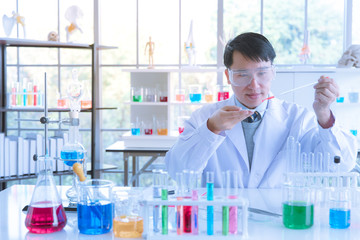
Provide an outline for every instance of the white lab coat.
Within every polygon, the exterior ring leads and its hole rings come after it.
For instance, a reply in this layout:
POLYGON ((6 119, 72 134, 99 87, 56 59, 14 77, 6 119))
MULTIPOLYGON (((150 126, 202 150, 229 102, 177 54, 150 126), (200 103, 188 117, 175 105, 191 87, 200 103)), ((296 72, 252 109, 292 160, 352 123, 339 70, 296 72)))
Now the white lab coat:
POLYGON ((215 176, 215 186, 221 186, 221 171, 234 170, 240 172, 239 187, 244 188, 266 188, 281 187, 286 166, 285 149, 287 138, 291 136, 301 143, 301 152, 330 152, 332 157, 336 155, 341 156, 341 171, 349 171, 354 167, 357 153, 357 141, 351 134, 340 129, 336 121, 333 127, 326 129, 320 127, 313 112, 296 104, 286 102, 275 98, 269 101, 269 105, 261 122, 254 135, 254 150, 252 164, 250 172, 246 145, 241 121, 230 130, 227 130, 218 135, 210 131, 207 127, 207 120, 217 110, 227 105, 234 105, 234 95, 227 100, 204 106, 192 113, 191 117, 185 124, 185 129, 171 149, 167 153, 165 159, 168 172, 175 180, 175 174, 185 169, 203 172, 202 184, 206 183, 205 172, 214 170, 215 176))

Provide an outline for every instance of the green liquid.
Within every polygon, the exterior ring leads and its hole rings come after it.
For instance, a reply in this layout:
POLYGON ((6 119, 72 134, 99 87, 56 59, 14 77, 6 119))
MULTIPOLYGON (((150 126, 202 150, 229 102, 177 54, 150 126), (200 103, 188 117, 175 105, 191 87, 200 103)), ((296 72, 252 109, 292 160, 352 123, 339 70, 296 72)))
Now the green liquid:
MULTIPOLYGON (((162 208, 162 234, 167 235, 168 233, 168 207, 167 205, 163 205, 162 208)), ((168 200, 168 190, 166 189, 162 189, 161 192, 161 199, 164 200, 168 200)))
POLYGON ((302 202, 287 202, 283 203, 283 223, 285 227, 292 229, 305 229, 310 228, 313 224, 314 212, 314 208, 313 204, 307 205, 306 203, 302 202))
POLYGON ((223 206, 222 209, 222 233, 224 236, 228 235, 229 229, 229 206, 223 206))
POLYGON ((140 95, 136 95, 134 96, 133 97, 133 102, 142 102, 143 101, 143 97, 140 95))

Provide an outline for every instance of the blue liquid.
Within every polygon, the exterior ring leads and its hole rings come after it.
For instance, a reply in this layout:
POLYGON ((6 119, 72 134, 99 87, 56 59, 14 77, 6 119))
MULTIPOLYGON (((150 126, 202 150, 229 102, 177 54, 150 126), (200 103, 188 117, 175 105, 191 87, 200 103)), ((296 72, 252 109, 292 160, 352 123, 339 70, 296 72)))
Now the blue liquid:
POLYGON ((341 103, 345 102, 344 101, 344 97, 338 97, 337 99, 336 97, 336 102, 341 103))
POLYGON ((192 102, 200 102, 202 97, 202 94, 200 93, 196 93, 198 94, 191 94, 189 95, 191 103, 192 102))
POLYGON ((355 136, 357 136, 357 130, 350 130, 351 133, 355 136))
POLYGON ((140 135, 140 128, 131 128, 131 131, 132 135, 140 135))
POLYGON ((331 228, 340 229, 344 229, 349 227, 350 225, 350 210, 348 209, 339 209, 333 208, 331 209, 330 210, 330 215, 329 220, 330 226, 331 228))
MULTIPOLYGON (((213 206, 207 206, 207 235, 213 235, 214 233, 214 228, 213 230, 214 222, 214 210, 213 206)), ((208 201, 212 201, 213 199, 213 195, 214 183, 207 183, 206 188, 207 186, 207 199, 208 201)))
POLYGON ((103 201, 95 203, 91 203, 94 205, 85 205, 79 202, 77 206, 78 222, 78 228, 80 233, 94 235, 101 234, 109 232, 112 228, 113 214, 113 204, 108 201, 103 201))
MULTIPOLYGON (((61 151, 60 155, 61 159, 66 160, 66 159, 71 160, 75 160, 80 159, 78 160, 84 159, 84 152, 70 151, 61 151)), ((77 161, 64 161, 65 164, 69 166, 73 166, 73 164, 77 161)))

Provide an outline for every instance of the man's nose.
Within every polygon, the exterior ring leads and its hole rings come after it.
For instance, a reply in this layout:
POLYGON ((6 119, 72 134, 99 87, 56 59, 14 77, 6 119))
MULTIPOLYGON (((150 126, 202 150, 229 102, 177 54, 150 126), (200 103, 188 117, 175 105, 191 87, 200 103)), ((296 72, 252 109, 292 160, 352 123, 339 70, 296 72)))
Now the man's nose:
POLYGON ((250 82, 248 86, 251 88, 258 88, 259 86, 259 85, 254 75, 254 73, 251 77, 251 78, 250 82))

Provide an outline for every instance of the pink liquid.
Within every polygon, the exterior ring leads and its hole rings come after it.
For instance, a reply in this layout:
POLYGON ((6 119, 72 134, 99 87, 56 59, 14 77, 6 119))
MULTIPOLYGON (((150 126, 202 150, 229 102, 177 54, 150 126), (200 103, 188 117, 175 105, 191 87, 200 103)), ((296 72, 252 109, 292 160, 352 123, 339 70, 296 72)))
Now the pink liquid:
POLYGON ((37 87, 35 84, 33 88, 34 96, 34 106, 37 106, 38 102, 37 104, 37 91, 38 93, 37 87))
POLYGON ((11 105, 13 106, 16 106, 16 88, 12 88, 12 96, 11 94, 12 98, 12 99, 11 103, 12 101, 11 105))
POLYGON ((229 98, 229 92, 218 92, 218 101, 220 101, 225 100, 229 98))
POLYGON ((184 131, 184 127, 178 127, 179 134, 180 134, 184 131))
POLYGON ((185 94, 176 94, 176 101, 179 102, 184 102, 185 100, 185 94))
MULTIPOLYGON (((229 209, 229 233, 233 234, 237 234, 237 230, 238 220, 237 218, 238 214, 238 207, 236 206, 230 206, 229 209)), ((237 199, 237 196, 230 195, 229 198, 230 199, 237 199)))
POLYGON ((145 135, 152 135, 153 133, 153 129, 144 129, 145 135))
MULTIPOLYGON (((184 232, 187 233, 191 233, 191 220, 192 206, 183 206, 183 224, 184 232)), ((185 199, 187 198, 191 198, 189 197, 185 197, 185 199)))
MULTIPOLYGON (((36 207, 30 206, 26 217, 25 224, 27 228, 31 233, 44 234, 59 231, 65 227, 67 220, 62 204, 52 207, 36 207)), ((40 206, 43 205, 48 206, 52 203, 46 202, 42 202, 44 203, 35 204, 40 206)))
MULTIPOLYGON (((198 234, 198 206, 192 206, 192 214, 191 225, 192 233, 196 235, 198 234)), ((198 199, 198 190, 192 190, 192 199, 193 201, 197 201, 198 199)))

